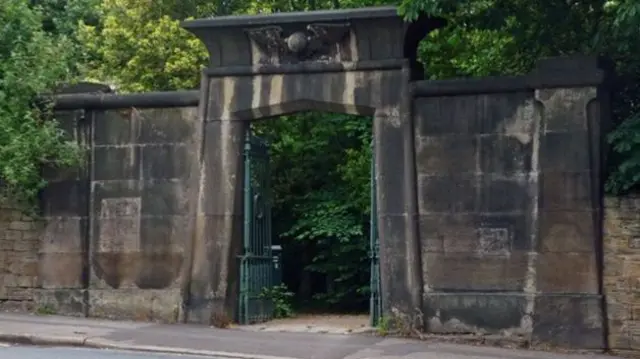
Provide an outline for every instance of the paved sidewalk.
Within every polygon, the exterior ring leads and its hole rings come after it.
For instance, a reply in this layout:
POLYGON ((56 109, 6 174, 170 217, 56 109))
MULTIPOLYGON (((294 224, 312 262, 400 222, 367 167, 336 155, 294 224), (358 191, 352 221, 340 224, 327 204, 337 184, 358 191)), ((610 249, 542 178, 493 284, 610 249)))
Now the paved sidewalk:
POLYGON ((376 337, 369 335, 345 335, 306 333, 285 333, 246 331, 235 329, 220 329, 183 324, 173 325, 111 321, 53 316, 0 314, 0 342, 42 345, 83 346, 89 347, 188 354, 243 359, 495 359, 564 359, 579 358, 610 359, 614 357, 602 355, 558 354, 524 350, 516 350, 376 337))

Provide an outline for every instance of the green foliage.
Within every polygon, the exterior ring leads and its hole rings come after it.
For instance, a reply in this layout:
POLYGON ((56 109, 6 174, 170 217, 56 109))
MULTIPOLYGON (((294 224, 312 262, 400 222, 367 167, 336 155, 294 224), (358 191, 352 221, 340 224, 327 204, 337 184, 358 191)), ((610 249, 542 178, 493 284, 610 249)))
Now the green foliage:
POLYGON ((138 92, 196 88, 200 78, 199 68, 206 63, 207 55, 204 46, 194 37, 180 27, 180 20, 189 15, 198 16, 207 11, 205 1, 195 2, 143 0, 104 0, 96 10, 101 18, 99 24, 93 25, 85 23, 81 26, 79 35, 91 57, 83 70, 88 78, 112 84, 121 92, 138 92), (191 9, 195 13, 187 14, 186 9, 191 9))
POLYGON ((597 40, 598 44, 610 54, 617 63, 617 69, 621 84, 617 89, 613 103, 613 110, 614 122, 618 125, 607 138, 612 146, 611 167, 611 173, 606 184, 606 191, 616 194, 640 190, 640 116, 640 44, 637 40, 638 29, 640 25, 640 4, 636 1, 623 0, 607 2, 606 11, 609 21, 603 23, 597 40))
POLYGON ((263 288, 262 292, 260 294, 260 298, 267 299, 271 300, 273 304, 274 308, 273 314, 274 318, 286 318, 294 316, 295 312, 293 308, 293 301, 294 293, 290 291, 285 284, 280 284, 280 285, 268 288, 268 287, 263 288))
POLYGON ((330 285, 325 292, 317 293, 315 299, 329 305, 340 304, 353 307, 366 301, 369 274, 368 255, 369 237, 368 233, 370 205, 369 190, 370 183, 371 129, 371 119, 348 115, 308 112, 282 117, 277 120, 260 122, 256 126, 256 132, 271 143, 272 172, 276 175, 272 183, 274 192, 274 219, 275 232, 279 234, 286 251, 283 260, 286 271, 289 258, 299 256, 299 251, 313 252, 309 262, 303 264, 305 270, 322 275, 330 285))
POLYGON ((379 321, 376 327, 377 331, 378 336, 387 336, 393 330, 392 325, 390 317, 384 316, 382 316, 379 320, 379 321))
MULTIPOLYGON (((78 152, 75 144, 65 140, 64 134, 58 127, 56 121, 45 121, 50 106, 35 107, 37 96, 71 79, 75 52, 73 51, 75 44, 69 29, 57 32, 47 32, 44 28, 45 16, 40 6, 30 6, 24 0, 5 0, 0 3, 0 126, 3 130, 0 134, 0 177, 4 194, 17 204, 32 208, 39 192, 46 183, 42 177, 41 169, 44 164, 50 167, 70 166, 78 162, 78 152)), ((64 23, 57 22, 62 30, 64 23)))
POLYGON ((55 315, 58 313, 52 305, 45 304, 36 308, 36 312, 35 310, 36 315, 44 316, 49 315, 55 315))
POLYGON ((599 20, 601 16, 602 0, 590 0, 569 3, 564 1, 552 0, 529 1, 525 0, 465 0, 461 1, 439 0, 403 0, 400 6, 400 11, 407 19, 415 19, 421 11, 443 17, 449 21, 445 28, 431 33, 421 45, 420 58, 424 61, 429 77, 435 79, 454 77, 520 74, 528 72, 540 57, 564 55, 580 52, 590 52, 593 37, 598 29, 599 20))
POLYGON ((614 194, 622 194, 636 188, 640 182, 640 111, 622 122, 608 137, 609 142, 612 146, 613 151, 619 156, 619 162, 609 177, 605 187, 607 191, 614 194))

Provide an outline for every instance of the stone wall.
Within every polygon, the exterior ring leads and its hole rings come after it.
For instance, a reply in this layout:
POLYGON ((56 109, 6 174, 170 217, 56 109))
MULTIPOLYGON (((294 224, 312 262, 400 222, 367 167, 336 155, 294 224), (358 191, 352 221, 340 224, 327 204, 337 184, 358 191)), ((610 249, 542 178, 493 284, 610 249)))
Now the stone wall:
POLYGON ((89 315, 99 317, 120 317, 177 321, 181 309, 183 277, 188 266, 189 238, 193 229, 191 213, 195 209, 199 171, 197 161, 199 150, 197 108, 147 109, 131 109, 101 112, 94 120, 93 157, 94 166, 91 181, 90 215, 92 219, 89 252, 89 315))
POLYGON ((558 346, 600 349, 606 345, 599 271, 601 200, 597 195, 602 189, 600 146, 603 136, 601 126, 606 123, 607 96, 596 85, 560 86, 549 83, 559 73, 570 76, 587 68, 598 69, 599 63, 587 60, 572 63, 554 60, 542 61, 531 75, 526 77, 424 82, 415 99, 416 153, 423 282, 425 328, 434 333, 492 333, 558 346))
MULTIPOLYGON (((87 150, 84 165, 71 171, 44 171, 49 184, 42 194, 42 221, 36 222, 10 208, 0 210, 0 309, 35 310, 67 315, 172 322, 180 320, 190 260, 190 241, 197 198, 197 186, 199 174, 200 129, 196 104, 190 96, 184 102, 183 93, 114 96, 116 103, 103 103, 100 96, 93 96, 94 104, 83 102, 86 98, 79 94, 65 104, 64 94, 55 116, 69 137, 87 150)), ((88 87, 82 86, 80 90, 84 93, 88 87)))
POLYGON ((10 206, 4 204, 0 209, 0 311, 30 311, 35 309, 34 295, 38 274, 39 223, 10 206))
POLYGON ((440 333, 481 333, 501 331, 524 335, 532 330, 523 316, 533 312, 533 305, 525 294, 534 290, 535 280, 531 275, 533 245, 532 235, 537 207, 538 170, 533 162, 538 155, 540 133, 533 91, 523 92, 416 98, 417 127, 416 134, 419 207, 426 325, 428 331, 440 333))
POLYGON ((618 352, 635 351, 640 351, 640 196, 635 195, 618 198, 606 198, 605 205, 604 238, 604 291, 606 295, 609 345, 611 349, 618 352))

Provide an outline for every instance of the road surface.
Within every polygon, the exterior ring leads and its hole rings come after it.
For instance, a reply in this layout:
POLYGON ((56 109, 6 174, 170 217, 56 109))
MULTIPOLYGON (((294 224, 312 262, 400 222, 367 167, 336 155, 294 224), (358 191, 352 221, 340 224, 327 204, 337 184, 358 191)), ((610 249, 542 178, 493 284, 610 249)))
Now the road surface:
MULTIPOLYGON (((586 355, 522 350, 458 344, 437 340, 422 341, 400 338, 359 335, 249 331, 234 329, 221 329, 187 324, 171 325, 152 323, 141 323, 55 316, 41 316, 0 313, 0 342, 9 343, 47 345, 44 351, 25 346, 0 348, 0 358, 33 359, 42 358, 69 359, 96 358, 95 352, 78 349, 55 349, 51 347, 73 347, 81 345, 87 348, 106 348, 114 350, 126 350, 193 355, 206 355, 210 358, 267 359, 586 359, 614 359, 606 355, 586 355)), ((158 359, 194 359, 198 357, 163 356, 159 354, 120 354, 102 351, 99 359, 158 359)))
MULTIPOLYGON (((203 357, 146 353, 121 351, 98 349, 73 348, 53 347, 17 346, 8 346, 0 344, 0 359, 85 359, 89 358, 94 359, 203 359, 203 357)), ((208 359, 216 359, 209 356, 208 359)))

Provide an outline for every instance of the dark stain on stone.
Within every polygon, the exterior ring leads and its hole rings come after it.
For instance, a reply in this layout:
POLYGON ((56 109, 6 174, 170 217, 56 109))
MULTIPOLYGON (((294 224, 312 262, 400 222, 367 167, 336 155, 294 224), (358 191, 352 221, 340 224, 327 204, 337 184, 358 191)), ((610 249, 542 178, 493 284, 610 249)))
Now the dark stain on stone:
POLYGON ((431 313, 431 318, 437 317, 441 323, 446 324, 447 321, 456 320, 465 324, 472 331, 474 327, 488 330, 492 332, 496 332, 500 330, 520 327, 520 322, 525 314, 526 298, 520 295, 494 294, 486 294, 461 293, 459 294, 450 293, 444 294, 428 295, 425 299, 425 307, 429 308, 428 313, 431 313))
POLYGON ((142 263, 136 276, 135 283, 139 289, 163 289, 169 287, 179 275, 183 262, 183 255, 180 253, 139 253, 139 261, 142 263))

